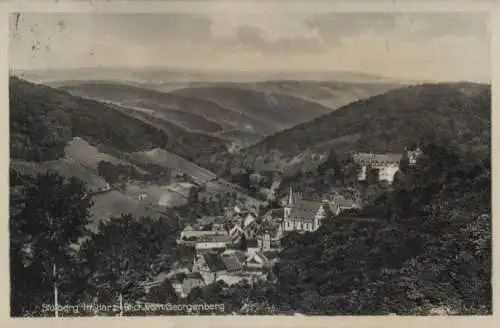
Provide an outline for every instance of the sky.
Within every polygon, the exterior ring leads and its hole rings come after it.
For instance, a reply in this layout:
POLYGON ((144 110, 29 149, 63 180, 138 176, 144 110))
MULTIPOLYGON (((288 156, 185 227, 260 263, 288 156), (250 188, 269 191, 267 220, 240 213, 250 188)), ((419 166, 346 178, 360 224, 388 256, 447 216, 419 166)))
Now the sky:
POLYGON ((72 68, 95 66, 118 66, 135 67, 154 66, 211 70, 271 70, 354 71, 381 75, 392 78, 446 81, 457 80, 490 81, 490 68, 488 15, 480 13, 336 13, 261 12, 243 13, 233 11, 215 10, 200 13, 117 14, 75 13, 28 13, 11 17, 10 66, 16 69, 72 68))

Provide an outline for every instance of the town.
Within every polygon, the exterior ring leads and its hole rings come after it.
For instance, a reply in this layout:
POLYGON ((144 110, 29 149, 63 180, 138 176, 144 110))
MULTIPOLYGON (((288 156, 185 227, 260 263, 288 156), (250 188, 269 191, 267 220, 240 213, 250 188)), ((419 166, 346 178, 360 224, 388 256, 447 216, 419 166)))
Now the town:
MULTIPOLYGON (((193 288, 206 286, 221 280, 229 286, 244 281, 251 283, 259 281, 275 281, 276 277, 273 273, 273 268, 278 262, 281 249, 281 239, 288 233, 292 231, 300 233, 313 232, 320 228, 323 220, 329 216, 338 217, 345 211, 362 209, 359 203, 340 194, 336 194, 328 199, 317 200, 303 199, 301 192, 295 192, 290 186, 288 194, 279 200, 279 207, 270 209, 261 215, 253 208, 245 208, 241 205, 225 209, 224 214, 220 216, 204 216, 197 219, 195 223, 186 225, 178 237, 177 244, 193 248, 193 258, 186 260, 189 264, 174 268, 169 272, 162 273, 150 281, 144 282, 146 293, 152 287, 161 285, 167 280, 172 282, 172 286, 180 298, 186 298, 193 288)), ((360 166, 358 181, 365 181, 371 173, 375 173, 379 182, 392 183, 396 172, 400 169, 401 157, 406 156, 409 166, 415 166, 419 157, 423 154, 418 146, 413 149, 405 149, 404 154, 352 153, 352 159, 360 166)))

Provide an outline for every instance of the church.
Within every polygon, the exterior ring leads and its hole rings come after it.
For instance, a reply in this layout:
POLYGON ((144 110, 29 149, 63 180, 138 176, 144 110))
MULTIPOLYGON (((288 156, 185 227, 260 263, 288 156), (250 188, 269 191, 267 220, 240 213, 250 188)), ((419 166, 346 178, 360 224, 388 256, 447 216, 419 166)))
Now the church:
POLYGON ((291 187, 288 198, 284 206, 283 218, 279 228, 279 234, 290 231, 295 231, 310 232, 315 231, 322 225, 322 220, 326 218, 330 210, 333 215, 338 215, 343 210, 356 208, 360 207, 352 201, 341 197, 336 197, 332 200, 315 201, 313 200, 304 200, 300 194, 294 194, 291 187))

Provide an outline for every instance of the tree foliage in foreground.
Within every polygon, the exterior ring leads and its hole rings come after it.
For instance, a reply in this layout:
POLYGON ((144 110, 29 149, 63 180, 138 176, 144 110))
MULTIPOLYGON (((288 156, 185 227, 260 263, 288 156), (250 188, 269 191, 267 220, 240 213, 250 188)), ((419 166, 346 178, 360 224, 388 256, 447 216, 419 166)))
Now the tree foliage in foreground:
POLYGON ((178 234, 178 228, 175 221, 165 218, 153 219, 148 217, 134 218, 128 214, 102 222, 97 233, 93 234, 81 247, 80 256, 89 272, 89 276, 87 293, 89 298, 95 298, 101 303, 106 304, 115 303, 120 294, 129 302, 144 299, 144 288, 139 284, 151 279, 159 273, 169 269, 179 258, 176 252, 176 238, 178 234))
POLYGON ((32 312, 40 312, 43 304, 52 304, 53 273, 53 266, 56 265, 56 273, 61 295, 61 301, 71 302, 73 296, 77 296, 80 291, 78 287, 78 275, 72 274, 77 259, 71 246, 84 234, 85 226, 89 221, 89 210, 92 205, 92 201, 83 182, 76 179, 65 179, 57 174, 50 172, 38 175, 34 178, 26 177, 11 169, 10 214, 9 218, 10 238, 11 282, 11 314, 16 316, 32 312))

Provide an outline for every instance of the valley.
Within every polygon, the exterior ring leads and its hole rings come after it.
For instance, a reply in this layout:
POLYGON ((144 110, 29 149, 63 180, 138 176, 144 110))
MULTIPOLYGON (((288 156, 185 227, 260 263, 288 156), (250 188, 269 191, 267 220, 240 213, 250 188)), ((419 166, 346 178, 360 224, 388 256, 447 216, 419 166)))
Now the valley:
MULTIPOLYGON (((127 302, 214 301, 225 303, 233 313, 246 313, 247 298, 257 292, 267 296, 259 300, 260 314, 284 314, 290 306, 294 312, 338 314, 346 308, 345 302, 355 298, 350 290, 358 290, 376 303, 384 302, 363 287, 380 288, 381 281, 417 281, 414 263, 426 267, 424 245, 429 245, 429 256, 442 257, 433 246, 443 234, 460 239, 472 229, 484 229, 488 209, 487 188, 491 131, 489 85, 466 83, 399 85, 380 84, 376 86, 325 81, 268 81, 256 83, 200 83, 167 92, 112 82, 62 83, 50 87, 11 77, 11 195, 15 219, 32 220, 31 206, 17 208, 19 202, 35 188, 53 191, 31 195, 41 207, 47 198, 60 203, 59 194, 73 188, 83 200, 89 198, 87 213, 75 217, 77 202, 61 203, 71 220, 83 220, 85 232, 69 245, 82 258, 99 264, 90 274, 95 279, 111 265, 128 274, 126 287, 118 287, 127 302), (479 219, 447 228, 443 222, 455 210, 479 219), (470 191, 465 191, 463 175, 471 176, 470 191), (331 268, 318 276, 321 264, 331 268), (383 276, 395 262, 391 276, 383 276), (353 254, 352 260, 344 258, 345 251, 353 254), (65 178, 59 182, 49 172, 65 178), (159 288, 166 288, 165 293, 156 294, 159 288), (355 262, 366 255, 370 260, 355 262)), ((388 309, 357 300, 368 312, 425 313, 457 299, 451 292, 434 302, 431 291, 422 288, 424 303, 403 297, 404 310, 389 304, 388 309)), ((463 260, 442 260, 444 272, 463 260)), ((46 210, 58 219, 61 210, 48 206, 46 210)), ((438 244, 449 255, 453 248, 445 242, 438 244)), ((466 297, 470 290, 456 287, 466 297)), ((99 280, 86 283, 103 285, 99 280)), ((472 274, 483 275, 481 268, 472 274)), ((63 289, 63 295, 74 294, 63 289)))

